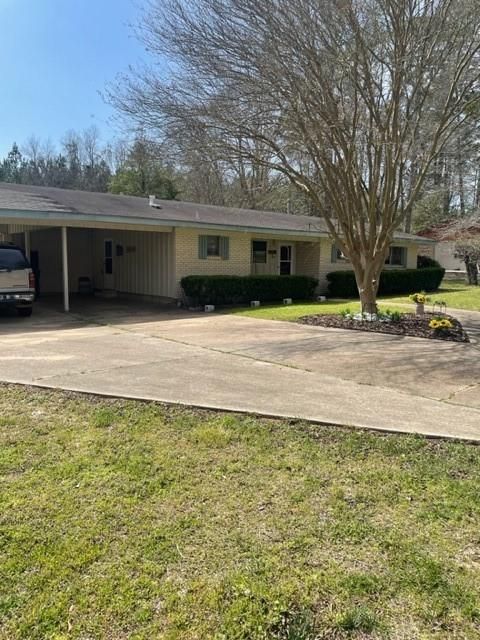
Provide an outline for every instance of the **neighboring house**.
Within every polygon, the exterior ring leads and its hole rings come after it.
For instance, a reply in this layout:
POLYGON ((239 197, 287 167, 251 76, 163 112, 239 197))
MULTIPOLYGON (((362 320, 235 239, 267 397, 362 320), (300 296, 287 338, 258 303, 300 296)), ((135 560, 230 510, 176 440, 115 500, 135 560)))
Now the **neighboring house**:
MULTIPOLYGON (((428 241, 428 245, 419 247, 419 255, 428 255, 436 259, 447 272, 447 277, 456 275, 448 272, 462 272, 457 274, 464 277, 466 271, 465 262, 460 258, 455 257, 455 242, 458 231, 452 230, 452 223, 442 223, 420 231, 418 235, 424 238, 428 241)), ((467 230, 472 235, 480 236, 480 229, 472 227, 467 230)))
MULTIPOLYGON (((237 275, 260 274, 295 274, 312 276, 319 279, 319 292, 326 291, 326 273, 352 267, 332 243, 323 221, 318 218, 270 212, 247 210, 108 194, 0 183, 0 232, 25 247, 34 268, 40 275, 41 293, 63 293, 67 310, 69 293, 78 291, 79 278, 87 278, 95 290, 163 299, 178 299, 182 297, 180 282, 184 276, 215 274, 237 275)), ((388 260, 388 268, 416 268, 418 248, 426 239, 398 232, 388 260)))

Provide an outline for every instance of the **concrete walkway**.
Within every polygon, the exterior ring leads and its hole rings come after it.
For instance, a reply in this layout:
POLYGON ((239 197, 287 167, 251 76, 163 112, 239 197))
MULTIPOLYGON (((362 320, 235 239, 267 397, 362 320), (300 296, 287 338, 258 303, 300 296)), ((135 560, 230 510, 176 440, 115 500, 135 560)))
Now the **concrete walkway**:
MULTIPOLYGON (((1 380, 64 389, 311 420, 342 425, 467 439, 480 441, 480 361, 478 347, 472 345, 313 327, 227 315, 198 315, 146 306, 141 308, 112 301, 69 316, 38 306, 36 315, 28 320, 0 317, 1 380)), ((478 330, 480 323, 475 314, 470 321, 478 330)))

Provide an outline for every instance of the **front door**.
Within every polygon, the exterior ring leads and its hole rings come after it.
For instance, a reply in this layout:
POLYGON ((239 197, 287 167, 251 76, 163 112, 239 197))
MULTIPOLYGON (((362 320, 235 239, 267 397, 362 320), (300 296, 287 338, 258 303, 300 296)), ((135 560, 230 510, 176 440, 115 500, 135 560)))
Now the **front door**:
POLYGON ((114 268, 113 245, 113 240, 109 239, 104 240, 104 266, 103 270, 104 278, 103 288, 106 290, 114 290, 114 268))
POLYGON ((294 246, 291 244, 285 244, 280 246, 279 255, 279 275, 293 275, 294 246))

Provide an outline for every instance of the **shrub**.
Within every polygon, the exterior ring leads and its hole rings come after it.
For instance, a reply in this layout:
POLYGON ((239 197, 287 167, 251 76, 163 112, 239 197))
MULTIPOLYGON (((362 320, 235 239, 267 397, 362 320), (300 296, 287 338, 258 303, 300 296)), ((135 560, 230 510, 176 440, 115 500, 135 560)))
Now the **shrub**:
POLYGON ((307 299, 312 298, 319 281, 307 276, 278 276, 274 275, 250 276, 228 276, 224 275, 204 276, 193 275, 182 278, 181 285, 186 296, 196 305, 212 304, 219 305, 236 304, 253 300, 259 300, 265 302, 278 301, 284 298, 301 299, 307 299))
POLYGON ((267 301, 276 301, 284 298, 301 299, 307 299, 312 298, 319 281, 314 278, 306 276, 287 276, 265 275, 263 276, 247 276, 242 278, 244 290, 244 301, 254 300, 267 301))
POLYGON ((441 268, 441 266, 439 262, 429 256, 422 255, 418 255, 417 258, 417 268, 421 269, 425 268, 429 268, 433 267, 437 268, 441 268))
MULTIPOLYGON (((396 294, 408 293, 414 290, 436 291, 440 285, 445 272, 444 268, 430 267, 422 269, 411 269, 387 270, 383 271, 380 277, 379 295, 396 294)), ((358 298, 358 291, 353 271, 335 271, 327 274, 328 290, 330 297, 345 298, 358 298)))
POLYGON ((218 305, 241 302, 243 298, 243 293, 242 278, 238 276, 190 276, 186 277, 181 280, 181 285, 187 297, 191 299, 195 305, 213 304, 218 305))
POLYGON ((327 274, 328 288, 328 295, 331 297, 346 298, 358 298, 358 289, 353 271, 335 271, 327 274))

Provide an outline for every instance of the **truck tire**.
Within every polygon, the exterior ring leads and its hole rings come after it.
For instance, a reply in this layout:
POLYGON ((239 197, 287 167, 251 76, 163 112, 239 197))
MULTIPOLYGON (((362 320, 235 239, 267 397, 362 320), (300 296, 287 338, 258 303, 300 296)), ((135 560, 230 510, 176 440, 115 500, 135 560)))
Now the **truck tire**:
POLYGON ((21 308, 17 308, 17 312, 20 317, 29 317, 32 315, 33 309, 32 307, 19 307, 21 308))

